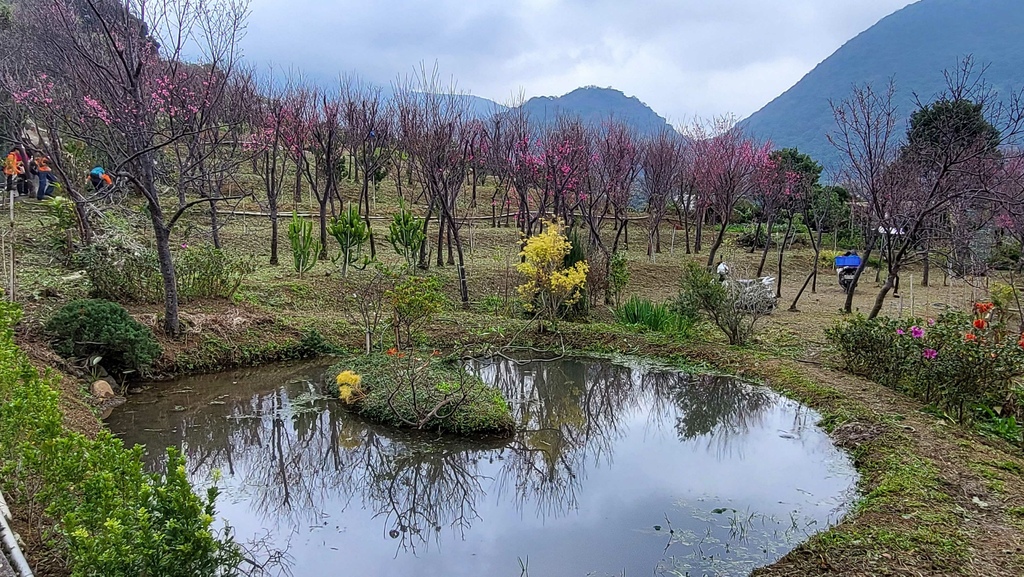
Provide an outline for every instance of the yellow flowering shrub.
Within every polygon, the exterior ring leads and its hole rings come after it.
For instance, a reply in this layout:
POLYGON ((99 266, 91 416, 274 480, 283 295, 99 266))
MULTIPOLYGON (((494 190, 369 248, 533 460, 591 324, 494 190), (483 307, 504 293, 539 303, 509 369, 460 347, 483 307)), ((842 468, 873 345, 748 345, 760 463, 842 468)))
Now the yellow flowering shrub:
POLYGON ((564 259, 573 247, 563 232, 563 225, 557 221, 545 222, 543 231, 527 239, 520 255, 525 260, 516 266, 518 271, 526 281, 518 287, 518 292, 527 310, 539 309, 538 313, 551 322, 557 321, 563 311, 563 307, 574 304, 581 298, 589 267, 585 261, 578 262, 570 267, 564 267, 564 259))
POLYGON ((350 370, 346 370, 338 374, 336 378, 340 399, 347 404, 352 404, 360 400, 366 396, 360 385, 362 379, 360 375, 350 370))

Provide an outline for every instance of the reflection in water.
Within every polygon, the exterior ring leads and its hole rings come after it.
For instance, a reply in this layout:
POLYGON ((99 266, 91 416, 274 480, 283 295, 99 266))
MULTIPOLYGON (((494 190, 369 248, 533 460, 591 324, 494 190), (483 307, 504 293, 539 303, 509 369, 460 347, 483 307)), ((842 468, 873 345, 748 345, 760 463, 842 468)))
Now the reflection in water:
POLYGON ((470 367, 502 390, 513 408, 518 431, 513 438, 476 442, 393 431, 369 424, 314 393, 322 369, 308 366, 285 367, 182 380, 135 397, 109 423, 129 442, 146 443, 151 459, 163 459, 165 445, 178 444, 189 458, 191 477, 201 484, 221 470, 224 493, 218 507, 242 536, 265 528, 280 547, 290 542, 296 575, 330 571, 342 558, 354 575, 467 575, 516 573, 519 558, 530 557, 532 574, 644 573, 686 570, 697 575, 726 561, 746 570, 777 558, 796 543, 776 529, 730 536, 708 511, 754 511, 762 528, 782 518, 820 530, 841 507, 854 480, 848 463, 813 425, 815 414, 762 388, 719 377, 699 376, 593 361, 521 362, 497 357, 470 367), (701 533, 727 544, 709 560, 691 554, 690 536, 701 533), (666 548, 665 533, 652 527, 668 518, 677 525, 666 548))

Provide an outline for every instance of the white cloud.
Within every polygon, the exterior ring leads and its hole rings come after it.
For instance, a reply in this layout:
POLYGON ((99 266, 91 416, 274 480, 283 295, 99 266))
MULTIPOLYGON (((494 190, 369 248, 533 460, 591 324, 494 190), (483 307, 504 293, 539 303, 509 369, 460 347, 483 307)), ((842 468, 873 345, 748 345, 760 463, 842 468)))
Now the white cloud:
POLYGON ((631 2, 604 0, 528 0, 524 1, 394 0, 384 2, 313 0, 254 0, 245 49, 250 60, 299 69, 316 78, 327 79, 351 71, 371 81, 387 83, 421 65, 437 62, 443 74, 454 76, 460 88, 502 102, 522 90, 527 96, 563 94, 583 85, 611 86, 636 96, 673 121, 730 113, 746 117, 785 90, 850 38, 912 0, 718 0, 642 0, 631 2))

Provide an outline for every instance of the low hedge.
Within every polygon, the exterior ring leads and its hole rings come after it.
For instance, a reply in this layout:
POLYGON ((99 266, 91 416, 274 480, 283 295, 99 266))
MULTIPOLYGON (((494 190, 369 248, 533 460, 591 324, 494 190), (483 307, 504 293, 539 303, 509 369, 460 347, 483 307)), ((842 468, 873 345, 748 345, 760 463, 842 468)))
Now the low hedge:
POLYGON ((15 304, 0 301, 0 486, 11 499, 11 507, 28 515, 31 526, 44 526, 42 538, 54 547, 75 576, 135 577, 142 575, 169 577, 194 577, 236 574, 243 555, 227 530, 219 537, 213 529, 217 488, 210 488, 203 497, 194 493, 185 473, 184 457, 169 448, 165 473, 147 473, 142 464, 143 449, 138 446, 128 449, 105 429, 94 440, 63 428, 58 395, 52 375, 40 375, 13 339, 13 326, 20 320, 21 309, 15 304))

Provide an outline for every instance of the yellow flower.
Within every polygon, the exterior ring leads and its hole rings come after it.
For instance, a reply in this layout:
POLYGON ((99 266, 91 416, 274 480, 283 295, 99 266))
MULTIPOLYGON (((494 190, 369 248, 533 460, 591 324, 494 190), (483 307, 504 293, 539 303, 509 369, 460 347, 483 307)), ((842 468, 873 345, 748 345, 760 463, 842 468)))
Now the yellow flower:
POLYGON ((336 382, 339 386, 339 398, 347 404, 352 404, 364 398, 365 394, 361 387, 361 376, 351 370, 347 370, 340 373, 336 378, 336 382))

